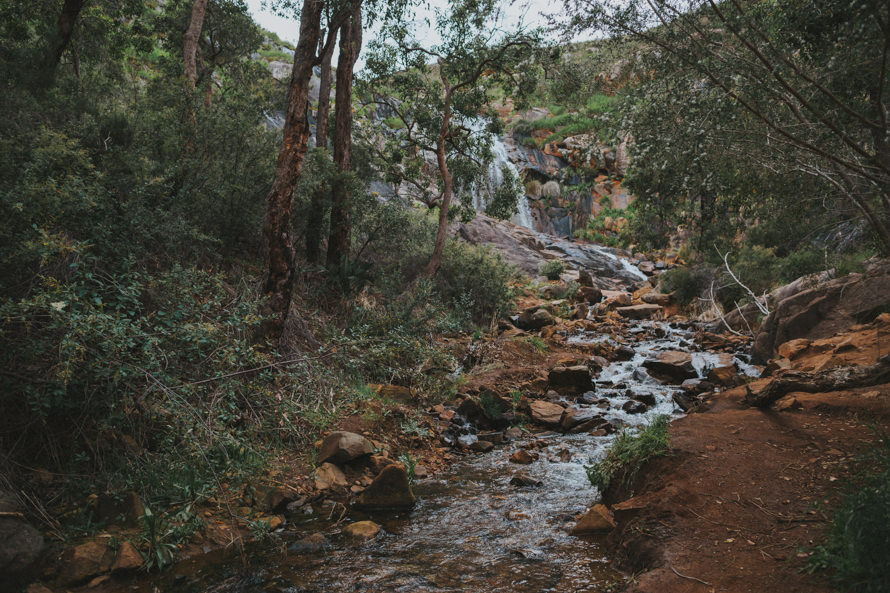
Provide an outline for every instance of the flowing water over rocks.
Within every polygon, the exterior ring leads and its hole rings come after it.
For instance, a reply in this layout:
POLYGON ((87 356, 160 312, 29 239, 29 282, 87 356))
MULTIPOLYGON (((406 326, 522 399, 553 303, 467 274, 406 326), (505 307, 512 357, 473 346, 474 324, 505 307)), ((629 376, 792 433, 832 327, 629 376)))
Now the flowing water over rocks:
MULTIPOLYGON (((248 571, 243 570, 235 554, 212 553, 181 564, 152 584, 135 590, 150 591, 156 585, 169 592, 326 592, 345 591, 380 592, 412 591, 423 592, 481 591, 492 592, 605 592, 623 577, 610 564, 608 553, 598 537, 579 537, 568 534, 578 517, 597 500, 597 493, 588 483, 585 467, 603 456, 614 436, 601 433, 564 434, 533 429, 486 454, 470 453, 447 472, 415 483, 418 504, 411 512, 365 514, 322 501, 310 511, 308 505, 289 517, 293 526, 271 544, 252 544, 248 571), (381 533, 366 541, 346 536, 342 530, 349 523, 371 519, 382 526, 381 533), (510 457, 523 449, 529 453, 526 464, 510 463, 510 457)), ((742 371, 751 370, 743 360, 700 350, 694 343, 691 329, 662 322, 625 323, 623 332, 610 336, 579 333, 568 338, 572 343, 585 344, 612 340, 630 345, 634 352, 628 360, 606 363, 598 374, 594 393, 561 397, 561 404, 600 415, 613 426, 640 426, 657 414, 681 415, 671 396, 679 388, 651 379, 641 364, 662 351, 689 350, 697 376, 702 377, 716 364, 736 364, 742 371), (626 402, 648 400, 647 413, 629 412, 626 402)), ((474 442, 476 429, 464 421, 461 431, 474 442)))

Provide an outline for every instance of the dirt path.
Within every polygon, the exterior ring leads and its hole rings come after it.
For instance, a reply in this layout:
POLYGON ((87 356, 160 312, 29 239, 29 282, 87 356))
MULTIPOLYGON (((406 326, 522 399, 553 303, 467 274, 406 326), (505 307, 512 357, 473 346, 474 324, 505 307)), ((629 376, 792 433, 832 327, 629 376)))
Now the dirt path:
MULTIPOLYGON (((613 509, 620 525, 608 540, 623 553, 629 569, 639 572, 627 590, 631 592, 694 593, 706 591, 742 593, 831 591, 823 576, 804 574, 809 549, 822 540, 832 509, 837 501, 836 491, 854 472, 858 455, 872 440, 869 421, 886 427, 890 418, 890 384, 848 391, 819 394, 791 394, 777 404, 781 411, 750 408, 744 405, 744 386, 714 396, 703 410, 674 422, 671 427, 671 455, 651 463, 636 486, 633 498, 618 503, 630 493, 615 497, 613 509)), ((843 336, 809 347, 813 354, 825 357, 826 343, 843 342, 843 336)), ((807 367, 813 357, 801 356, 794 366, 807 367)), ((866 346, 859 350, 864 363, 873 358, 866 346)))

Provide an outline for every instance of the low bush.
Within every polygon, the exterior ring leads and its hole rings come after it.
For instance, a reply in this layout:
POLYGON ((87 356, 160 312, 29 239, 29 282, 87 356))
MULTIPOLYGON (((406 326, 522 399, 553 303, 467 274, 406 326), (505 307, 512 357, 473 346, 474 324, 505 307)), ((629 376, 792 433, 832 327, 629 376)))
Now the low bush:
POLYGON ((635 434, 626 430, 621 432, 615 440, 605 458, 591 466, 586 467, 588 478, 591 484, 602 492, 613 486, 627 488, 631 486, 637 474, 644 464, 653 458, 664 455, 669 451, 669 437, 668 430, 670 418, 664 414, 656 417, 644 428, 635 434))
POLYGON ((701 295, 707 288, 713 275, 705 268, 680 267, 668 271, 661 275, 662 291, 667 292, 674 292, 674 299, 681 305, 688 305, 701 295))
POLYGON ((539 270, 540 274, 547 278, 548 280, 555 281, 560 279, 561 274, 565 272, 565 264, 560 259, 553 259, 545 262, 541 265, 539 270))

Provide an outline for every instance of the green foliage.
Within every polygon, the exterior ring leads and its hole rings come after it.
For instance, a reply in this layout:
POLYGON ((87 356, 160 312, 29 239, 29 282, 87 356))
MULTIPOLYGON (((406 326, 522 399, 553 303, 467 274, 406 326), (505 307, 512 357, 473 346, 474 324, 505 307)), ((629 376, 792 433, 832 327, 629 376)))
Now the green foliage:
POLYGON ((422 437, 426 437, 430 434, 428 429, 420 424, 420 423, 416 418, 410 417, 401 422, 401 428, 404 434, 422 437))
POLYGON ((887 591, 890 586, 890 578, 886 570, 890 562, 890 435, 883 431, 876 430, 879 442, 873 450, 859 461, 860 474, 844 489, 840 504, 835 512, 825 543, 817 547, 809 561, 810 571, 827 571, 831 580, 840 590, 858 593, 875 593, 887 591))
POLYGON ((674 300, 684 306, 689 304, 699 297, 707 289, 712 276, 704 268, 696 267, 678 267, 662 274, 660 278, 663 292, 674 292, 674 300))
POLYGON ((501 183, 495 190, 491 198, 486 205, 485 209, 486 213, 495 218, 505 220, 510 218, 519 212, 518 200, 524 199, 525 191, 522 183, 511 167, 504 165, 501 169, 501 183))
POLYGON ((528 336, 524 339, 527 342, 540 353, 546 353, 548 350, 548 346, 543 340, 536 336, 528 336))
POLYGON ((591 466, 586 467, 588 477, 592 485, 602 492, 614 485, 625 488, 630 487, 640 469, 651 459, 667 454, 670 448, 668 430, 670 418, 664 414, 656 417, 644 428, 635 435, 625 429, 617 436, 605 458, 591 466))
POLYGON ((560 279, 561 274, 565 272, 565 265, 561 259, 553 259, 545 262, 540 266, 539 273, 548 279, 548 280, 555 281, 560 279))
POLYGON ((416 469, 419 459, 407 453, 404 453, 397 458, 402 463, 405 468, 410 487, 414 485, 416 478, 416 469))

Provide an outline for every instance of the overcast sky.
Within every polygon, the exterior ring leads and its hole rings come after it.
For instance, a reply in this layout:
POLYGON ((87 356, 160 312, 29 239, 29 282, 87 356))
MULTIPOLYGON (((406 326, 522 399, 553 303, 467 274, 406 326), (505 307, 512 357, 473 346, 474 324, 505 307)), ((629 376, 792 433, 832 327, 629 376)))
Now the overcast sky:
MULTIPOLYGON (((503 21, 505 28, 512 28, 521 22, 528 27, 546 26, 546 17, 541 15, 563 9, 560 0, 517 0, 512 3, 506 0, 502 3, 503 21)), ((262 9, 263 0, 246 0, 253 18, 264 28, 277 34, 282 39, 296 44, 299 31, 299 24, 297 20, 280 17, 262 9)), ((434 32, 424 21, 433 21, 436 8, 442 9, 448 5, 448 0, 428 0, 428 7, 416 8, 415 29, 418 39, 434 44, 438 39, 434 32)), ((374 33, 367 34, 367 40, 373 39, 374 33)))

